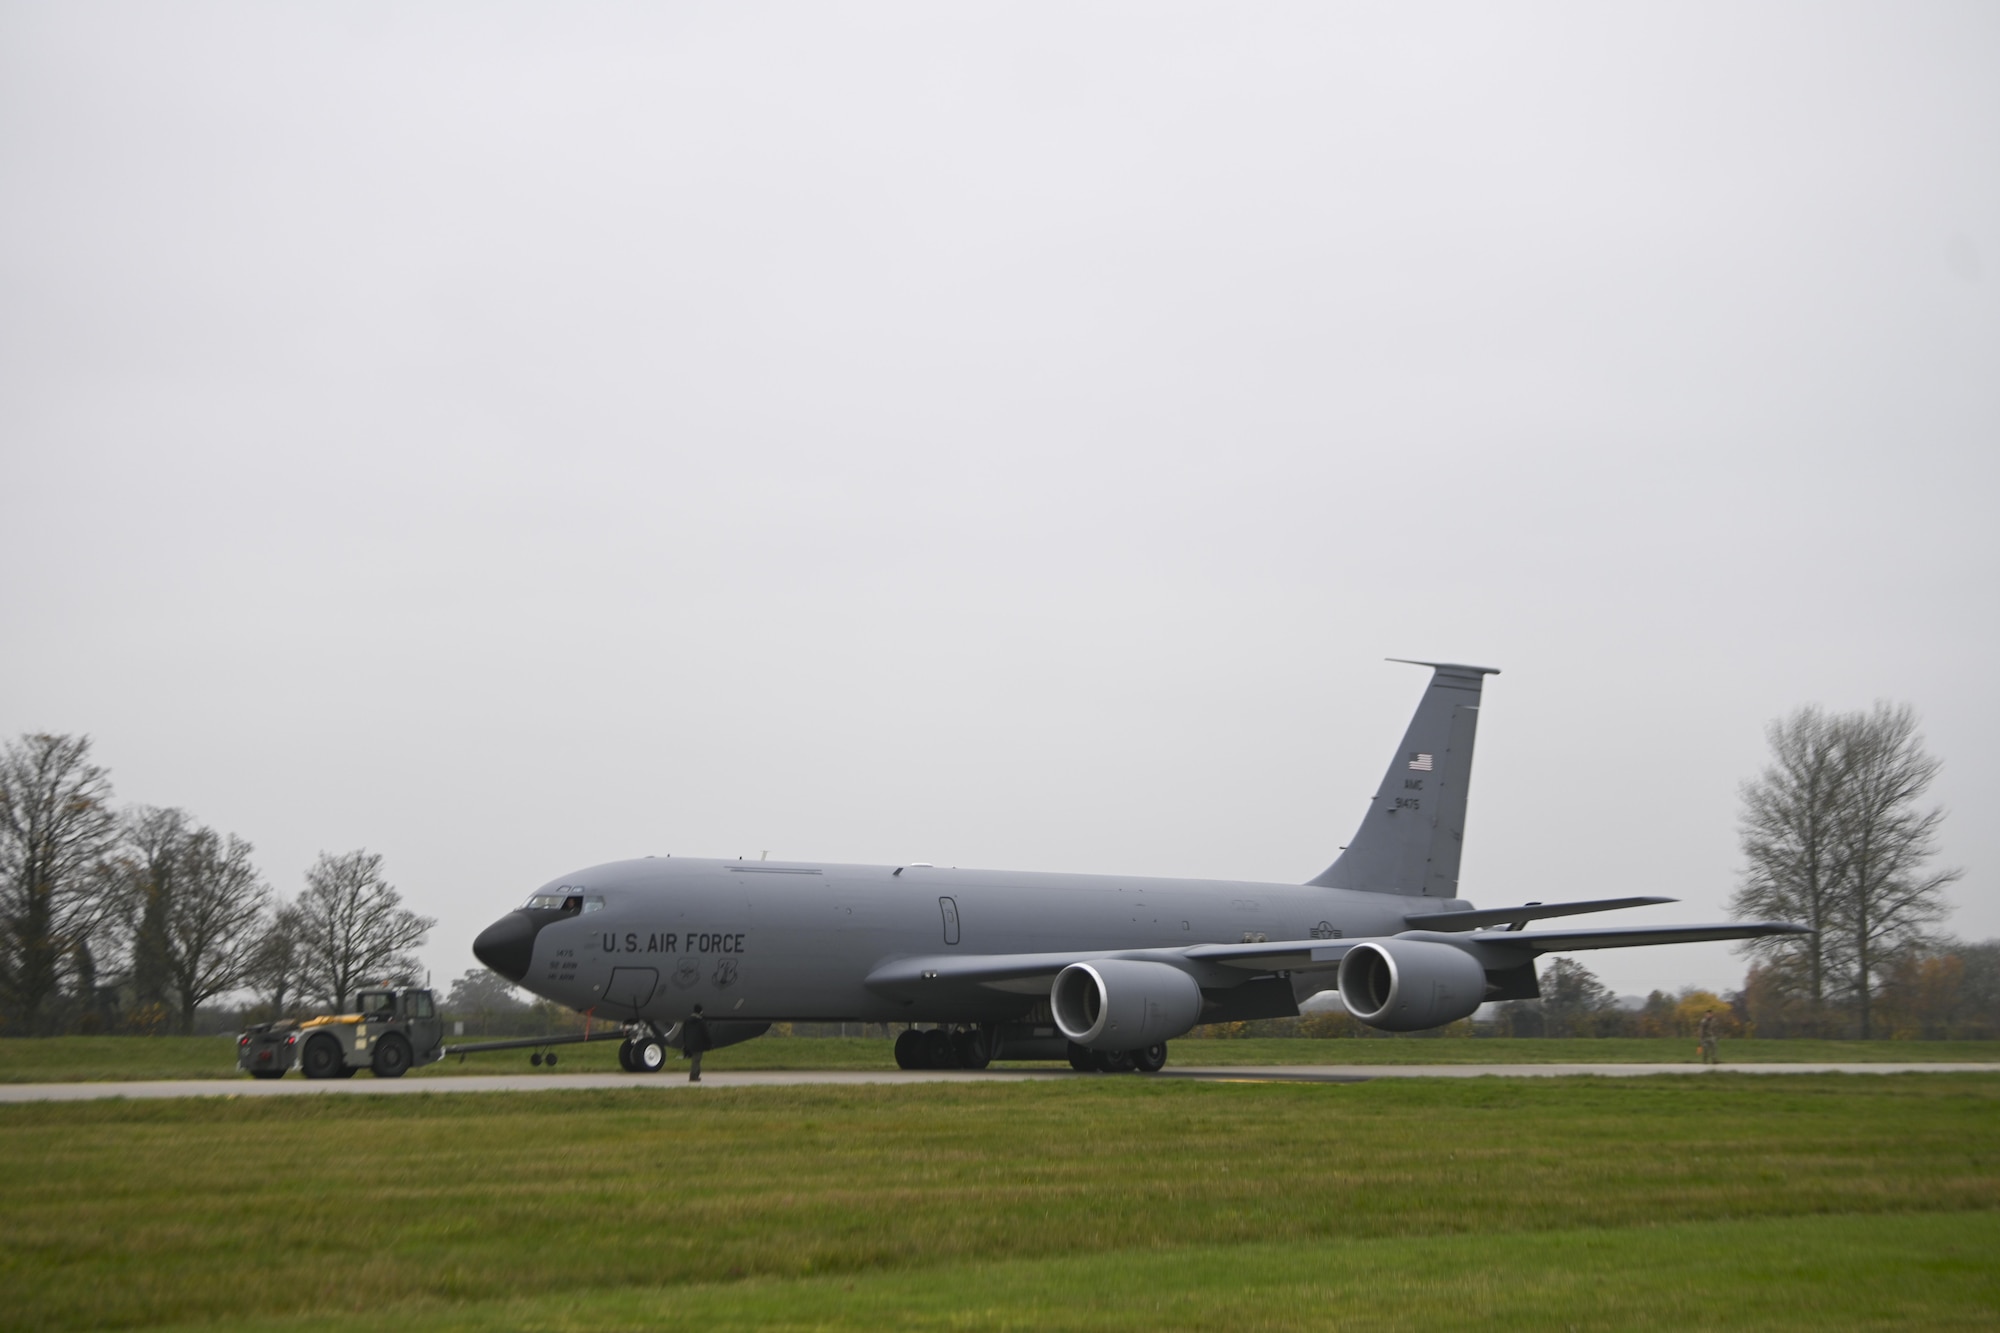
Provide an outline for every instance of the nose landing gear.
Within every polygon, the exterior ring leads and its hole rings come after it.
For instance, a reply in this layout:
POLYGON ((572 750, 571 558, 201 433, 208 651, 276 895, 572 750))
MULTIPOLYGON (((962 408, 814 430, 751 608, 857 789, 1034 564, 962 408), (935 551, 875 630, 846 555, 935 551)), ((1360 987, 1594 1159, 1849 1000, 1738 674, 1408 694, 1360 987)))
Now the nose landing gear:
POLYGON ((659 1033, 649 1024, 636 1033, 625 1038, 618 1047, 618 1060, 621 1068, 634 1073, 656 1073, 666 1066, 668 1048, 659 1033))

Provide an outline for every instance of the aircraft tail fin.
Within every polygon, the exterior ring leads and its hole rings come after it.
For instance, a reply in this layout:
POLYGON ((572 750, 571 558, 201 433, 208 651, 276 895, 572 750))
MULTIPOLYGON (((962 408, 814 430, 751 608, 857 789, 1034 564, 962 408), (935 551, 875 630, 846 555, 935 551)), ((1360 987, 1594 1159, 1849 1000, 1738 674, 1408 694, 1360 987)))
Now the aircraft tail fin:
POLYGON ((1360 828, 1334 863, 1308 883, 1319 886, 1434 898, 1456 898, 1474 740, 1484 677, 1498 669, 1446 663, 1412 662, 1433 668, 1433 676, 1360 828))

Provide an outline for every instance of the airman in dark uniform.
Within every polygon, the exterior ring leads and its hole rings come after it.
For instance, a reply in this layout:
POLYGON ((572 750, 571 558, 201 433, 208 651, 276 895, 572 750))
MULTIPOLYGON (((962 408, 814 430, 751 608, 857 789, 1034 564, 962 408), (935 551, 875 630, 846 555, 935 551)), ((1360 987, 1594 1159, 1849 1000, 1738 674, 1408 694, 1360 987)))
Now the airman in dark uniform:
POLYGON ((710 1047, 710 1032, 700 1004, 696 1004, 690 1017, 684 1022, 682 1030, 682 1049, 690 1060, 689 1083, 699 1083, 701 1079, 702 1054, 710 1047))

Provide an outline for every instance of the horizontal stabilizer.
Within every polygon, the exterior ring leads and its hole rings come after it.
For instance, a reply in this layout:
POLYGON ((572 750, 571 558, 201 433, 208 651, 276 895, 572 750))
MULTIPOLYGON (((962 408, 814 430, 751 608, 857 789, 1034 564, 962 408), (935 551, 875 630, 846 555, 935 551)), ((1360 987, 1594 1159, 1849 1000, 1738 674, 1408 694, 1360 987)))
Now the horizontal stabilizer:
POLYGON ((1549 953, 1694 942, 1731 940, 1814 933, 1809 927, 1787 922, 1739 922, 1702 925, 1672 926, 1597 927, 1568 930, 1490 932, 1470 937, 1477 940, 1510 946, 1525 946, 1539 953, 1549 953))
POLYGON ((1528 904, 1520 907, 1411 914, 1404 918, 1410 928, 1440 931, 1465 931, 1493 925, 1514 925, 1517 929, 1526 921, 1671 903, 1678 900, 1657 896, 1634 897, 1549 904, 1528 904))

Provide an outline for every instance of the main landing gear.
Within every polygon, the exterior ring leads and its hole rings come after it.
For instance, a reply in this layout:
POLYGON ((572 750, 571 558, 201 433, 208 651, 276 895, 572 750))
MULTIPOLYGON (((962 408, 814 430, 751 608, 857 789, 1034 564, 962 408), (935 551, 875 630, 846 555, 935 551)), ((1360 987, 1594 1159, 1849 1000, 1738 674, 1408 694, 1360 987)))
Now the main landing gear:
MULTIPOLYGON (((1002 1052, 1001 1029, 986 1025, 944 1025, 926 1029, 909 1028, 897 1037, 893 1049, 898 1067, 907 1070, 955 1069, 984 1069, 1002 1052)), ((1167 1045, 1163 1042, 1127 1051, 1095 1051, 1055 1038, 1038 1037, 1016 1039, 1009 1035, 1007 1049, 1009 1059, 1060 1059, 1065 1047, 1070 1066, 1080 1072, 1122 1073, 1127 1072, 1158 1073, 1167 1063, 1167 1045)))
POLYGON ((1167 1063, 1167 1045, 1163 1042, 1128 1051, 1096 1051, 1071 1043, 1068 1049, 1068 1058, 1072 1069, 1081 1072, 1122 1073, 1127 1072, 1158 1073, 1167 1063))
POLYGON ((898 1067, 907 1070, 932 1069, 984 1069, 990 1064, 997 1046, 997 1036, 989 1028, 960 1026, 925 1030, 909 1029, 898 1036, 894 1045, 894 1052, 898 1067))

